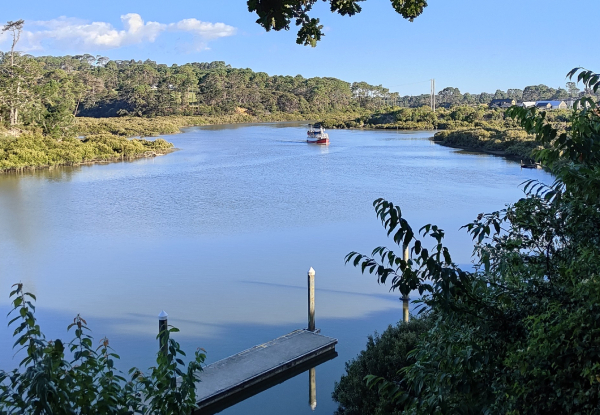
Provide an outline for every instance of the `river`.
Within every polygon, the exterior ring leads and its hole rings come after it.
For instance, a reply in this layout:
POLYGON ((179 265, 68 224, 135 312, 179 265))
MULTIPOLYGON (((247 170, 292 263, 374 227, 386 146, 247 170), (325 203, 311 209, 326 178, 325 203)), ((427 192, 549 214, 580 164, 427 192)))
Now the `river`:
MULTIPOLYGON (((312 266, 316 271, 316 321, 323 334, 339 339, 337 358, 317 367, 317 414, 332 414, 337 405, 330 399, 334 383, 344 372, 344 363, 364 348, 367 336, 399 321, 402 313, 398 295, 377 284, 376 279, 344 263, 344 255, 353 250, 368 253, 376 246, 389 243, 371 205, 380 196, 401 205, 405 216, 415 229, 432 222, 447 230, 447 241, 456 263, 469 264, 472 247, 469 236, 458 228, 474 219, 478 213, 498 210, 522 196, 521 183, 531 177, 548 183, 552 177, 540 170, 521 170, 517 163, 489 155, 470 154, 430 143, 431 132, 362 131, 348 130, 330 131, 331 145, 326 147, 305 144, 305 126, 297 123, 198 127, 167 137, 180 150, 158 158, 0 176, 0 311, 9 312, 8 294, 11 284, 20 281, 37 296, 37 315, 47 338, 67 338, 66 327, 79 312, 91 326, 96 342, 106 335, 121 357, 120 368, 151 366, 156 349, 157 315, 163 308, 169 315, 169 322, 182 330, 176 336, 185 350, 207 349, 208 363, 306 326, 306 271, 312 266)), ((308 374, 302 374, 222 412, 226 414, 311 414, 308 402, 308 374)), ((0 328, 0 365, 6 370, 17 366, 20 355, 13 357, 11 331, 0 328)))

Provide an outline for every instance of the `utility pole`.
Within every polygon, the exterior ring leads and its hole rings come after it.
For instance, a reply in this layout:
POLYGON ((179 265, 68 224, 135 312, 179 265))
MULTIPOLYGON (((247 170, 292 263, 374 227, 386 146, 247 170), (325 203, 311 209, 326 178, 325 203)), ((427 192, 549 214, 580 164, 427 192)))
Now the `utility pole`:
POLYGON ((434 113, 436 108, 435 95, 435 79, 431 79, 431 87, 430 98, 431 108, 434 113))

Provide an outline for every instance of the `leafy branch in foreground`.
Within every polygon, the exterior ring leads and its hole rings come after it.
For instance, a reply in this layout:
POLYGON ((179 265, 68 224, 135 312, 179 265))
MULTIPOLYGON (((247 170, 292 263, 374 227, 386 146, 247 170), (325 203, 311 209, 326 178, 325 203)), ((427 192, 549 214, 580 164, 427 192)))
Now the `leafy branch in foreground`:
MULTIPOLYGON (((407 355, 413 362, 398 368, 400 382, 377 376, 367 376, 366 380, 395 411, 410 414, 533 414, 600 413, 600 193, 600 112, 592 100, 583 97, 575 106, 566 131, 560 132, 548 122, 544 111, 512 107, 508 112, 542 145, 535 155, 557 178, 551 186, 534 180, 524 183, 525 197, 502 210, 488 214, 479 214, 476 220, 464 227, 474 239, 473 270, 465 271, 455 265, 443 243, 444 232, 431 224, 421 228, 419 235, 433 237, 431 254, 402 216, 400 208, 379 198, 373 205, 388 234, 398 246, 411 245, 412 257, 407 261, 385 247, 377 247, 369 257, 352 251, 345 260, 376 276, 380 283, 391 282, 391 288, 404 294, 417 289, 422 295, 421 308, 427 310, 433 326, 418 339, 416 349, 407 355)), ((600 75, 577 68, 568 75, 583 82, 586 90, 597 91, 600 85, 600 75)))
MULTIPOLYGON (((255 0, 247 0, 249 12, 255 12, 259 17, 256 22, 268 31, 273 30, 277 31, 290 29, 290 25, 293 19, 296 25, 300 27, 296 43, 314 47, 324 34, 318 18, 313 18, 309 14, 318 0, 289 0, 283 1, 255 0)), ((427 4, 426 0, 392 0, 391 4, 395 11, 411 22, 422 13, 427 4)), ((362 9, 358 3, 365 0, 324 0, 330 2, 330 10, 344 16, 351 16, 360 13, 362 9)))
MULTIPOLYGON (((18 368, 8 372, 0 369, 0 413, 37 414, 88 414, 92 413, 111 414, 189 414, 195 406, 195 383, 199 381, 199 374, 206 356, 198 349, 186 368, 181 356, 186 356, 176 341, 169 338, 167 353, 158 353, 155 365, 147 375, 136 368, 130 369, 130 380, 114 366, 119 357, 109 345, 108 339, 102 339, 98 347, 94 349, 91 334, 86 322, 79 314, 67 330, 74 329, 74 339, 66 344, 59 339, 52 341, 45 338, 35 318, 34 294, 23 291, 23 284, 14 284, 11 294, 13 308, 9 314, 15 316, 8 325, 16 325, 14 333, 16 340, 14 346, 27 351, 18 368), (65 353, 65 348, 71 354, 68 358, 65 353)), ((177 332, 177 328, 169 328, 167 334, 177 332)))

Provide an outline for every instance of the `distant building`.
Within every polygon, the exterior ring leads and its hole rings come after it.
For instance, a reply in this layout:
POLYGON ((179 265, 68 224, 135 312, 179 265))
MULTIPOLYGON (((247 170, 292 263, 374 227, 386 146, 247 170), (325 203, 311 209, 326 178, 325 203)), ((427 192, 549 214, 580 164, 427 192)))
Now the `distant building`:
POLYGON ((528 108, 536 106, 536 102, 534 101, 525 101, 527 102, 522 102, 518 104, 520 106, 526 108, 528 108))
POLYGON ((550 109, 567 109, 568 107, 565 101, 560 101, 557 100, 553 101, 538 101, 536 102, 536 106, 537 108, 550 109))
POLYGON ((494 99, 490 102, 489 107, 492 108, 508 108, 514 105, 516 105, 516 100, 512 99, 494 99))

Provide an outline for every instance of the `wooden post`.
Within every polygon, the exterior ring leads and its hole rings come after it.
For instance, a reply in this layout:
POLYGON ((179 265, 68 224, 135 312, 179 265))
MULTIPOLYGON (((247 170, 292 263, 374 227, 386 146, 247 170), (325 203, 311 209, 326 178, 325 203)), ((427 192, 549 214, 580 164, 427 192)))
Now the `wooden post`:
POLYGON ((316 396, 316 369, 312 367, 309 371, 309 404, 311 408, 313 411, 315 410, 317 405, 316 396))
MULTIPOLYGON (((403 295, 402 299, 403 303, 403 321, 406 323, 410 322, 409 321, 409 299, 408 295, 403 295)), ((404 261, 408 262, 409 258, 409 249, 408 245, 403 245, 404 251, 403 253, 404 257, 404 261)))
POLYGON ((159 324, 159 340, 160 350, 165 356, 168 352, 168 315, 163 309, 158 316, 159 324))
POLYGON ((314 284, 315 270, 311 267, 308 272, 308 330, 314 332, 315 330, 315 293, 314 284))

